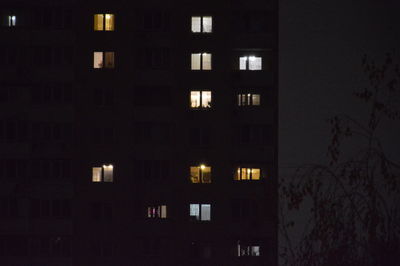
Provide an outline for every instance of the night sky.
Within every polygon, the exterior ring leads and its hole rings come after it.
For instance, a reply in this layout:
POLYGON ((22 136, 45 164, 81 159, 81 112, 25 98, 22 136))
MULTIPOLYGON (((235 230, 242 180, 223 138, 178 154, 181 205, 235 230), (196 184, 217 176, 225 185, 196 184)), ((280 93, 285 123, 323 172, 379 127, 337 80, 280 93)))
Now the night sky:
MULTIPOLYGON (((400 18, 399 14, 400 6, 400 1, 348 1, 280 0, 280 7, 280 109, 279 122, 280 168, 281 176, 290 175, 293 168, 305 163, 314 163, 327 161, 326 153, 329 140, 329 125, 325 120, 337 114, 345 113, 360 118, 364 115, 361 102, 351 95, 354 90, 368 85, 366 77, 363 73, 361 67, 362 58, 364 54, 379 61, 384 61, 386 52, 395 51, 400 59, 400 18)), ((383 134, 383 141, 386 145, 387 153, 394 159, 400 160, 399 150, 400 144, 398 138, 400 134, 400 126, 391 129, 385 128, 383 134)))
MULTIPOLYGON (((382 63, 386 53, 394 51, 400 64, 400 1, 348 1, 280 0, 280 40, 279 135, 279 178, 290 178, 296 168, 305 164, 327 163, 327 148, 330 138, 330 126, 325 120, 337 114, 348 114, 359 120, 366 117, 365 106, 351 94, 356 90, 369 85, 361 66, 362 58, 364 54, 382 63)), ((381 131, 381 140, 387 155, 393 160, 400 162, 400 121, 395 125, 385 120, 384 126, 381 131)), ((297 225, 291 236, 293 243, 301 238, 307 211, 303 211, 286 214, 286 219, 293 219, 297 225)), ((280 239, 280 246, 286 244, 280 239)))

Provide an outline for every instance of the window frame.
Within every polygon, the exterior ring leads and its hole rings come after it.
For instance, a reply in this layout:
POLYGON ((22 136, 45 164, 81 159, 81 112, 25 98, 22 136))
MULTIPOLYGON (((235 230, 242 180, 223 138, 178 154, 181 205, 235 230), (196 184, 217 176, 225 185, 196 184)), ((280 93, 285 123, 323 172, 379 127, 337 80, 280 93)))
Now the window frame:
POLYGON ((112 164, 105 164, 99 167, 99 166, 92 167, 92 176, 91 183, 114 183, 114 165, 112 164))
POLYGON ((237 257, 261 257, 262 255, 262 246, 256 242, 252 241, 242 241, 245 243, 240 243, 243 242, 238 240, 236 245, 237 249, 237 257), (253 251, 253 249, 257 249, 257 251, 253 251))
POLYGON ((92 69, 115 69, 115 51, 93 51, 93 65, 92 69), (100 67, 96 67, 95 55, 101 53, 101 65, 100 67), (107 55, 110 54, 112 55, 112 64, 111 66, 108 64, 107 55))
POLYGON ((16 22, 17 16, 14 14, 10 14, 12 15, 7 15, 7 26, 10 27, 16 27, 16 22))
POLYGON ((262 168, 261 167, 245 166, 239 166, 234 169, 236 169, 234 175, 233 180, 236 181, 260 181, 264 179, 264 172, 262 168), (255 170, 258 171, 258 178, 253 178, 253 175, 256 174, 252 172, 255 170), (244 172, 246 177, 248 176, 248 178, 243 177, 243 172, 244 172))
POLYGON ((197 166, 190 166, 189 177, 191 184, 211 184, 212 182, 212 167, 208 165, 205 164, 201 164, 197 166), (197 176, 192 176, 192 169, 197 171, 197 176), (207 167, 209 170, 209 172, 208 177, 206 172, 207 167), (197 178, 198 182, 194 182, 197 178), (193 168, 197 168, 198 169, 193 169, 193 168))
POLYGON ((213 70, 212 59, 212 53, 210 52, 206 52, 202 51, 204 52, 192 52, 191 55, 191 65, 190 70, 193 71, 211 71, 213 70), (199 68, 194 68, 194 63, 193 56, 197 56, 195 55, 200 55, 199 66, 199 68), (209 68, 206 68, 205 65, 204 55, 209 55, 209 68))
POLYGON ((239 70, 242 71, 261 71, 265 68, 263 68, 262 60, 263 62, 263 57, 259 55, 242 55, 240 56, 239 57, 239 70), (260 68, 252 69, 252 65, 250 63, 251 59, 260 59, 260 68), (242 63, 243 57, 245 60, 245 65, 243 69, 242 67, 242 63))
MULTIPOLYGON (((190 90, 189 95, 189 106, 190 110, 208 110, 212 108, 212 100, 213 98, 212 93, 213 95, 212 90, 190 90), (199 93, 200 97, 198 100, 199 100, 199 104, 197 107, 193 105, 192 93, 199 93), (208 99, 205 97, 204 97, 206 93, 209 93, 209 97, 210 101, 208 102, 208 106, 204 105, 207 103, 203 101, 204 98, 208 99)), ((196 98, 195 100, 197 100, 196 98)))
POLYGON ((189 214, 192 219, 199 222, 210 222, 211 220, 212 215, 211 214, 211 208, 212 204, 210 203, 190 203, 189 206, 189 214), (206 215, 203 212, 202 207, 205 206, 209 206, 209 219, 205 219, 207 218, 202 215, 206 215), (198 208, 198 216, 197 214, 193 215, 191 215, 192 209, 192 205, 196 205, 198 208))
POLYGON ((191 33, 196 34, 209 34, 213 33, 213 16, 211 15, 193 15, 195 16, 191 16, 191 24, 190 22, 191 28, 191 33), (196 18, 200 18, 200 31, 193 31, 193 19, 196 18), (209 18, 207 17, 211 18, 211 30, 209 31, 205 31, 204 22, 204 18, 209 18))
POLYGON ((249 92, 246 93, 242 92, 238 92, 237 95, 237 106, 240 107, 246 107, 261 106, 261 93, 257 93, 249 92), (253 104, 255 103, 254 99, 256 95, 256 98, 258 95, 258 104, 253 104))
POLYGON ((152 205, 148 205, 147 208, 147 218, 150 219, 161 219, 163 220, 168 218, 168 206, 165 204, 154 204, 152 205))
POLYGON ((113 13, 98 13, 93 15, 94 16, 93 25, 93 31, 115 31, 115 14, 113 13), (102 16, 101 19, 101 29, 97 29, 98 23, 95 22, 100 19, 95 17, 102 16), (110 22, 111 26, 107 27, 107 16, 111 16, 111 20, 110 18, 111 24, 110 22), (110 29, 107 29, 108 28, 110 29))

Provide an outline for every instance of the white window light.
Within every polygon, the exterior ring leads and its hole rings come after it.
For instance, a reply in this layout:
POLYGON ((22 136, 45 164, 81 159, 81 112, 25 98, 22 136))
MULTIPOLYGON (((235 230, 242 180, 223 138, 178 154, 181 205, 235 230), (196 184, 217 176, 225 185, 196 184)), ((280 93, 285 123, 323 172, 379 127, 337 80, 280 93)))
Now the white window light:
POLYGON ((16 26, 16 16, 14 15, 9 15, 8 18, 8 26, 11 27, 16 26))
POLYGON ((210 16, 192 16, 191 20, 191 24, 192 32, 195 33, 211 33, 212 31, 212 17, 210 16))
POLYGON ((190 216, 195 218, 195 220, 202 221, 210 221, 211 219, 211 204, 190 204, 190 216))
POLYGON ((239 58, 239 69, 242 70, 262 70, 262 57, 252 56, 243 56, 239 58))
POLYGON ((191 56, 191 70, 210 70, 212 69, 212 65, 211 61, 212 59, 212 55, 209 53, 192 53, 191 56))

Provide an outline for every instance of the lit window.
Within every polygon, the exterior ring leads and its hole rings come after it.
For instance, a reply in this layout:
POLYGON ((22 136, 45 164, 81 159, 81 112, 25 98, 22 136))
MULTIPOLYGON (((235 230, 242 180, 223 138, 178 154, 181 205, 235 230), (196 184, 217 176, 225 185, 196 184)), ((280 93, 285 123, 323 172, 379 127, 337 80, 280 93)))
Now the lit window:
POLYGON ((114 14, 95 14, 94 17, 94 30, 97 31, 114 31, 114 14))
POLYGON ((234 177, 234 180, 260 180, 261 174, 261 169, 259 168, 246 168, 238 167, 234 177))
POLYGON ((205 108, 210 108, 211 106, 211 101, 212 97, 211 96, 211 91, 191 91, 190 94, 190 107, 194 109, 205 108))
POLYGON ((201 166, 191 166, 190 169, 190 179, 192 183, 211 183, 211 167, 203 164, 199 165, 201 166))
POLYGON ((12 27, 16 26, 16 16, 14 15, 9 15, 8 18, 8 26, 11 27, 12 27))
POLYGON ((192 53, 191 56, 191 70, 210 70, 212 69, 211 60, 211 54, 209 53, 192 53))
POLYGON ((210 221, 211 219, 211 205, 209 204, 190 204, 190 216, 194 219, 198 221, 210 221))
POLYGON ((93 55, 93 68, 114 68, 115 64, 114 63, 115 59, 114 58, 114 52, 94 52, 93 55))
POLYGON ((167 218, 167 206, 165 205, 160 205, 156 206, 151 206, 147 207, 147 217, 150 218, 163 218, 161 219, 167 218))
POLYGON ((195 33, 211 33, 212 31, 212 17, 210 16, 202 16, 204 17, 197 16, 193 16, 191 19, 191 24, 192 32, 195 33))
POLYGON ((260 94, 244 93, 242 94, 238 94, 238 106, 259 106, 260 104, 260 94))
POLYGON ((239 240, 237 243, 237 254, 239 257, 248 256, 260 256, 260 246, 256 245, 251 245, 241 244, 239 240))
POLYGON ((261 57, 251 56, 244 56, 239 58, 239 66, 240 70, 262 70, 262 59, 261 57))
POLYGON ((93 167, 92 170, 92 182, 113 182, 113 165, 104 165, 101 167, 93 167))

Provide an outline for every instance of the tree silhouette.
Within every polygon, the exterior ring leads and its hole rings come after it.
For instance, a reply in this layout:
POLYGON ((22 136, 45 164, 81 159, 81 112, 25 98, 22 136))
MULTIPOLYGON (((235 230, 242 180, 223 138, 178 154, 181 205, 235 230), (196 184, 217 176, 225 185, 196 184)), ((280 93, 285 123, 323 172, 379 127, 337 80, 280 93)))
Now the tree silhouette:
POLYGON ((293 177, 288 180, 281 180, 280 189, 281 204, 280 209, 280 228, 281 238, 284 243, 281 256, 285 265, 353 265, 391 265, 399 265, 400 243, 400 164, 387 157, 378 134, 382 121, 389 120, 393 124, 399 122, 400 92, 399 84, 400 78, 399 64, 394 64, 392 54, 387 54, 385 62, 379 65, 365 55, 362 65, 370 86, 354 93, 355 97, 363 102, 367 108, 367 120, 359 121, 347 115, 338 115, 328 120, 331 127, 331 139, 328 148, 329 165, 308 165, 299 167, 293 177), (306 212, 308 207, 310 211, 306 229, 297 246, 293 244, 289 233, 295 222, 287 220, 286 213, 293 211, 306 212), (357 145, 357 149, 350 148, 351 145, 357 145))

